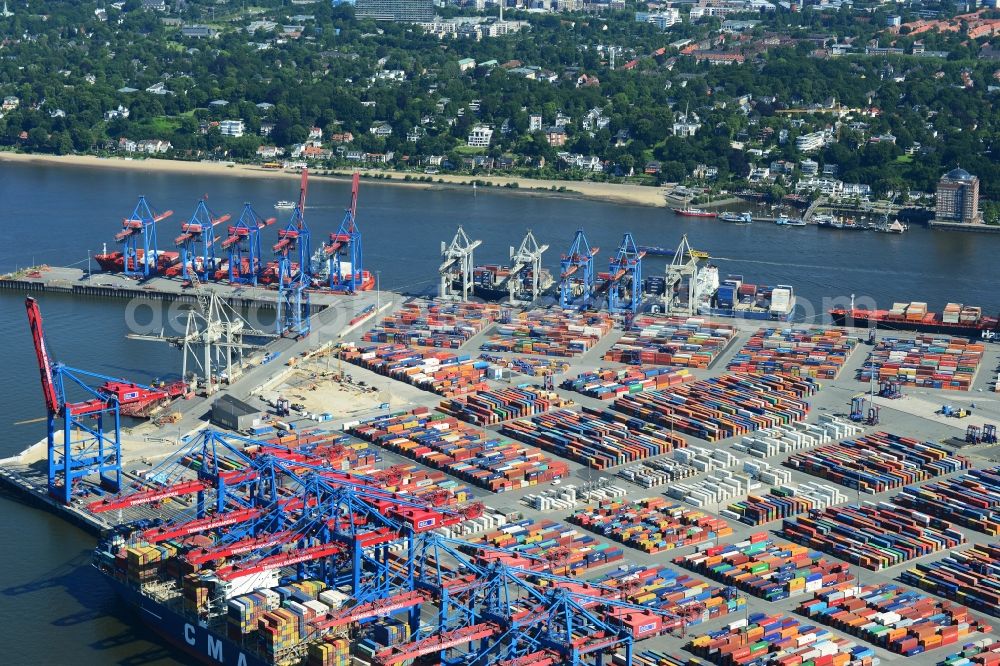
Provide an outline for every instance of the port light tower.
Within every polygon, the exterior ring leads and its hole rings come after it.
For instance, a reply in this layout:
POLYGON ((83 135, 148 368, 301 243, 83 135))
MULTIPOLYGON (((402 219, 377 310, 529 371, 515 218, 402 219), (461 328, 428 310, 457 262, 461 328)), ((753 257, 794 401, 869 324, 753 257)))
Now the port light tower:
POLYGON ((611 258, 609 267, 608 290, 608 311, 614 314, 622 314, 629 312, 633 315, 637 314, 641 305, 642 297, 642 262, 645 252, 638 249, 631 233, 626 232, 615 256, 611 258))
POLYGON ((578 307, 583 308, 587 307, 593 294, 595 286, 595 269, 594 260, 599 251, 598 247, 590 245, 581 227, 576 233, 568 252, 562 255, 560 263, 561 267, 559 302, 561 307, 566 308, 578 307))
POLYGON ((159 269, 159 255, 156 236, 156 223, 172 215, 172 211, 156 214, 144 196, 140 196, 137 204, 131 215, 122 221, 122 230, 116 234, 115 240, 122 244, 123 271, 126 276, 147 278, 156 274, 159 269))
POLYGON ((194 213, 189 220, 181 224, 182 234, 175 239, 175 245, 181 249, 181 274, 183 279, 190 280, 192 272, 200 273, 201 280, 208 280, 210 275, 214 276, 217 267, 215 226, 226 222, 232 217, 228 214, 218 216, 214 215, 207 206, 206 198, 202 198, 198 203, 194 213), (201 264, 200 271, 196 265, 196 259, 200 253, 201 264))
POLYGON ((329 286, 331 290, 347 293, 354 293, 362 287, 364 282, 363 267, 362 236, 356 220, 360 173, 355 172, 352 181, 351 201, 337 232, 330 235, 330 239, 323 249, 327 257, 329 286))
POLYGON ((230 284, 245 284, 256 286, 263 266, 260 231, 276 222, 274 217, 264 219, 253 209, 250 203, 245 203, 244 208, 236 224, 228 227, 228 237, 221 242, 221 247, 228 252, 228 275, 230 284))
POLYGON ((439 296, 443 298, 456 298, 456 291, 460 291, 459 300, 467 301, 473 289, 474 250, 482 244, 481 240, 470 241, 463 229, 460 225, 450 244, 441 243, 442 263, 439 268, 440 279, 439 296), (455 286, 456 280, 460 286, 457 290, 455 286))
POLYGON ((532 232, 528 230, 520 245, 516 250, 512 245, 510 249, 511 268, 507 281, 509 300, 512 304, 519 300, 519 295, 526 292, 531 295, 529 300, 533 301, 541 295, 542 254, 548 249, 549 245, 539 245, 532 232), (530 286, 526 290, 524 282, 530 276, 530 286))

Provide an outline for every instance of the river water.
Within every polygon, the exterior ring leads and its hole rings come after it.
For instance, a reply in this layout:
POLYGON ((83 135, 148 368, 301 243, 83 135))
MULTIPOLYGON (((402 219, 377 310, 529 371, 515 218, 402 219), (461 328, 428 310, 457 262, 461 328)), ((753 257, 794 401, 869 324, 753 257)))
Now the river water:
MULTIPOLYGON (((981 306, 992 314, 1000 309, 994 284, 1000 236, 931 231, 915 227, 902 236, 764 225, 732 226, 713 220, 680 218, 662 209, 481 189, 422 190, 362 183, 357 219, 365 241, 365 268, 380 272, 382 289, 414 292, 434 289, 441 241, 449 241, 460 223, 471 238, 483 240, 476 263, 503 263, 529 227, 540 242, 551 245, 544 264, 557 274, 559 253, 566 250, 576 229, 583 226, 592 245, 600 246, 599 271, 628 230, 644 245, 674 246, 685 232, 694 248, 710 252, 721 274, 742 274, 750 284, 793 284, 800 302, 799 319, 814 320, 836 298, 843 304, 852 295, 883 308, 893 301, 923 300, 939 311, 949 300, 981 306)), ((0 502, 0 534, 5 535, 0 573, 0 625, 3 629, 3 662, 15 664, 46 663, 146 665, 185 663, 133 621, 87 564, 93 538, 49 514, 22 505, 15 497, 0 502)), ((180 225, 205 193, 214 212, 238 214, 247 199, 267 218, 276 200, 297 198, 295 180, 185 175, 0 163, 0 212, 5 239, 0 246, 0 273, 36 264, 87 266, 87 257, 109 243, 141 193, 160 211, 172 209, 175 214, 160 225, 160 249, 171 248, 180 225)), ((179 372, 180 354, 163 345, 125 340, 124 304, 47 294, 41 301, 50 350, 58 361, 101 373, 146 380, 179 372)), ((44 436, 38 374, 24 313, 23 294, 0 292, 0 337, 5 347, 0 382, 1 457, 15 453, 44 436)), ((338 226, 349 197, 349 183, 312 180, 306 212, 316 248, 338 226)), ((665 258, 644 261, 644 275, 662 273, 665 258)), ((276 239, 277 224, 266 231, 265 248, 276 239)))

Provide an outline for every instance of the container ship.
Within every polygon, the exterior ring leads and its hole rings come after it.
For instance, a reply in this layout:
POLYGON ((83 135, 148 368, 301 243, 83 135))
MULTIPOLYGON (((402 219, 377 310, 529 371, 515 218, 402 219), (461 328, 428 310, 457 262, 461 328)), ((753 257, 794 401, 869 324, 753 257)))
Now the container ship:
MULTIPOLYGON (((511 267, 502 265, 483 265, 473 268, 473 292, 476 297, 486 301, 499 301, 509 297, 508 281, 511 277, 511 267)), ((532 269, 526 269, 521 276, 521 291, 530 293, 533 279, 532 269)), ((555 283, 551 273, 546 269, 542 269, 539 281, 540 287, 543 291, 548 289, 555 283)), ((456 281, 456 288, 460 288, 460 283, 456 281)))
MULTIPOLYGON (((796 302, 793 286, 787 285, 766 286, 746 283, 742 275, 730 275, 720 282, 716 276, 717 287, 713 292, 710 288, 701 294, 701 303, 698 308, 699 314, 760 320, 789 321, 794 310, 796 302)), ((718 271, 714 266, 708 266, 704 271, 718 271)))
POLYGON ((718 217, 716 212, 698 208, 684 207, 682 208, 672 208, 673 212, 677 215, 686 217, 713 218, 718 217))
MULTIPOLYGON (((103 272, 122 272, 125 268, 124 254, 120 251, 105 252, 93 256, 103 272)), ((157 256, 158 271, 165 271, 179 262, 180 254, 175 251, 158 251, 157 256)), ((137 271, 143 266, 144 249, 137 249, 135 257, 129 257, 129 271, 137 271)))
POLYGON ((852 308, 836 308, 828 311, 835 325, 865 328, 875 327, 893 330, 906 330, 922 332, 948 334, 995 339, 1000 335, 1000 319, 983 315, 981 307, 949 302, 942 313, 928 312, 926 302, 911 302, 909 303, 894 303, 890 310, 872 310, 852 308))

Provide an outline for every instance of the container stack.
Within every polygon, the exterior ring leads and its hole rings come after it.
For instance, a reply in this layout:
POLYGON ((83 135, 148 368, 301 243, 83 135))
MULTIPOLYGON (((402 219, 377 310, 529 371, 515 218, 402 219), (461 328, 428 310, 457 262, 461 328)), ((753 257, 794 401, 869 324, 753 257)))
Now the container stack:
POLYGON ((745 500, 731 504, 720 515, 754 526, 814 510, 824 509, 847 501, 847 497, 834 486, 816 483, 792 484, 787 483, 776 487, 772 487, 768 495, 749 495, 745 500))
POLYGON ((954 551, 942 560, 928 563, 919 563, 902 574, 900 581, 954 600, 973 608, 1000 617, 1000 543, 977 545, 969 549, 954 551))
POLYGON ((786 465, 867 493, 877 493, 969 468, 969 459, 955 455, 942 446, 884 432, 879 432, 836 444, 794 454, 786 461, 786 465))
POLYGON ((682 500, 697 507, 716 507, 734 498, 744 496, 748 493, 760 487, 760 483, 743 474, 724 469, 719 469, 693 483, 685 483, 671 484, 666 493, 668 497, 682 500))
POLYGON ((673 458, 700 471, 707 471, 736 466, 743 462, 724 449, 712 449, 690 445, 688 447, 673 451, 673 458))
POLYGON ((237 642, 241 641, 248 635, 257 631, 259 627, 259 622, 264 613, 277 609, 280 605, 281 599, 280 595, 271 589, 263 588, 252 593, 232 598, 227 603, 227 631, 229 638, 237 642))
POLYGON ((960 652, 949 655, 941 662, 941 666, 995 666, 1000 663, 1000 644, 994 638, 986 638, 965 644, 960 652))
POLYGON ((550 489, 537 494, 530 494, 523 497, 521 501, 528 506, 540 511, 567 510, 574 508, 580 502, 597 502, 624 497, 628 492, 620 486, 613 485, 608 479, 602 477, 600 480, 587 484, 581 489, 572 484, 550 489))
POLYGON ((825 628, 805 625, 793 617, 757 613, 749 615, 749 620, 737 620, 724 629, 695 637, 689 645, 690 651, 720 666, 737 666, 747 664, 766 666, 824 665, 829 666, 878 666, 879 662, 874 649, 836 635, 825 628))
POLYGON ((707 369, 715 359, 736 337, 736 330, 731 325, 712 323, 700 318, 662 317, 638 317, 633 326, 639 329, 638 333, 627 332, 604 356, 604 360, 618 363, 660 365, 707 369))
POLYGON ((763 327, 756 332, 730 362, 727 367, 731 371, 762 374, 781 373, 825 379, 836 379, 845 363, 856 348, 857 338, 850 336, 847 330, 812 327, 797 327, 785 328, 763 327))
POLYGON ((126 548, 125 554, 127 569, 127 576, 130 582, 137 585, 143 585, 159 579, 163 571, 165 563, 176 556, 177 552, 176 548, 166 543, 154 545, 142 544, 126 548))
POLYGON ((496 530, 505 525, 509 522, 508 517, 495 509, 486 507, 482 515, 476 518, 469 518, 458 524, 440 528, 436 531, 446 537, 451 538, 459 538, 470 535, 481 534, 488 531, 496 530))
POLYGON ((634 462, 663 454, 687 444, 682 437, 651 424, 619 414, 585 408, 580 412, 562 409, 529 418, 505 422, 501 428, 501 433, 596 469, 601 469, 634 462))
POLYGON ((484 382, 489 364, 483 361, 473 360, 469 355, 457 355, 443 351, 419 351, 403 345, 386 345, 362 347, 347 345, 339 350, 338 355, 346 361, 392 378, 447 397, 487 388, 484 382))
POLYGON ((820 415, 820 422, 815 424, 799 422, 774 428, 764 429, 742 438, 740 442, 733 444, 735 450, 759 458, 765 458, 826 444, 833 439, 840 439, 862 433, 864 428, 854 423, 842 420, 828 414, 820 415))
POLYGON ((674 563, 728 585, 734 586, 753 595, 771 602, 820 591, 825 587, 855 581, 848 565, 823 558, 821 553, 793 544, 769 540, 765 532, 753 534, 749 540, 733 544, 716 546, 700 552, 674 558, 674 563))
POLYGON ((210 587, 209 583, 202 581, 197 573, 192 573, 184 576, 182 580, 182 588, 183 604, 186 611, 193 612, 200 612, 207 610, 210 599, 210 587))
POLYGON ((429 466, 444 470, 466 481, 495 492, 503 492, 567 477, 569 472, 565 462, 553 459, 536 448, 515 443, 459 421, 453 417, 423 408, 417 408, 410 412, 394 414, 351 425, 348 430, 353 435, 413 458, 429 466))
POLYGON ((730 535, 733 531, 724 521, 699 511, 694 511, 668 502, 661 498, 647 498, 633 502, 612 501, 599 504, 574 513, 569 521, 647 553, 656 553, 730 535))
POLYGON ((675 460, 659 459, 623 468, 616 475, 646 489, 664 485, 687 478, 699 473, 695 468, 675 460))
POLYGON ((276 655, 281 652, 293 647, 301 641, 301 627, 300 616, 288 608, 279 608, 262 614, 258 622, 258 630, 265 653, 276 661, 276 655))
POLYGON ((876 571, 942 550, 952 549, 965 541, 964 535, 952 528, 950 523, 886 503, 876 505, 866 504, 827 508, 821 513, 783 520, 782 531, 784 536, 802 544, 817 548, 846 561, 876 571))
POLYGON ((985 350, 984 344, 961 338, 953 338, 928 335, 919 335, 915 339, 897 338, 881 338, 858 376, 863 381, 870 381, 873 369, 879 381, 895 381, 927 388, 966 391, 970 389, 985 350))
POLYGON ((448 399, 442 402, 439 410, 463 420, 481 426, 494 425, 511 419, 528 417, 572 404, 553 392, 529 386, 482 390, 469 395, 448 399))
POLYGON ((368 473, 379 485, 383 490, 410 494, 426 499, 436 506, 452 506, 464 503, 474 498, 468 487, 448 477, 442 472, 433 470, 429 471, 415 466, 402 464, 385 469, 375 470, 368 473))
POLYGON ((508 357, 483 353, 478 357, 496 367, 509 369, 524 375, 539 377, 549 374, 557 375, 568 371, 570 366, 567 362, 552 358, 541 358, 514 356, 508 357))
POLYGON ((681 385, 669 389, 624 396, 614 401, 614 409, 659 425, 712 442, 766 428, 772 428, 804 420, 810 405, 802 399, 815 393, 819 385, 810 378, 797 378, 781 375, 759 375, 726 374, 720 377, 681 385))
POLYGON ((523 353, 545 356, 572 357, 586 352, 612 329, 614 321, 609 314, 601 312, 578 312, 553 309, 549 310, 536 310, 520 313, 513 323, 497 325, 496 333, 479 348, 483 351, 523 353))
POLYGON ((957 643, 976 631, 990 632, 992 628, 986 623, 971 616, 967 608, 946 601, 942 601, 893 583, 859 587, 846 587, 842 590, 819 592, 813 600, 803 602, 798 609, 799 613, 849 633, 898 654, 911 656, 940 647, 957 643))
POLYGON ((499 318, 500 306, 470 303, 437 303, 420 301, 404 304, 395 315, 387 316, 376 326, 364 335, 363 340, 368 342, 457 349, 472 337, 484 330, 499 318))
POLYGON ((328 638, 321 642, 310 643, 307 650, 307 666, 350 666, 352 662, 350 651, 350 643, 348 639, 342 638, 328 638))
MULTIPOLYGON (((632 666, 701 666, 702 662, 693 658, 681 657, 657 651, 649 650, 645 650, 633 654, 632 661, 632 666)), ((624 653, 616 653, 613 657, 611 662, 613 666, 624 666, 628 663, 624 653)))
POLYGON ((992 536, 1000 536, 1000 466, 988 469, 972 470, 959 477, 921 486, 907 486, 892 501, 903 506, 948 520, 992 536))
POLYGON ((562 388, 576 391, 585 395, 603 400, 611 400, 625 395, 674 386, 694 379, 687 369, 665 368, 627 369, 599 369, 593 372, 583 372, 573 379, 566 379, 562 384, 562 388))
POLYGON ((711 620, 745 609, 747 599, 741 595, 727 594, 724 589, 663 566, 619 565, 616 570, 594 579, 594 583, 615 588, 621 590, 623 600, 635 604, 649 606, 674 612, 684 617, 688 626, 711 620))
POLYGON ((555 521, 525 519, 507 525, 495 532, 488 533, 472 541, 510 550, 530 557, 522 557, 497 552, 483 551, 477 556, 485 560, 500 560, 512 565, 537 570, 548 570, 560 575, 566 575, 615 562, 623 558, 623 549, 601 541, 574 528, 555 521))

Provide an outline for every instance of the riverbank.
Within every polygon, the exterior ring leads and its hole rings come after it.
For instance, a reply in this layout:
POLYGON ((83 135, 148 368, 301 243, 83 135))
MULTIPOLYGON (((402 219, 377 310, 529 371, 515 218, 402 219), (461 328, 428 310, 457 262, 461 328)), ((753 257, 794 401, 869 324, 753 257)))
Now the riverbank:
MULTIPOLYGON (((403 179, 407 176, 415 178, 432 176, 391 170, 359 169, 363 175, 377 177, 365 182, 421 189, 441 189, 469 187, 474 180, 491 182, 494 186, 488 189, 507 193, 581 198, 600 201, 655 207, 667 207, 665 194, 670 188, 625 184, 537 179, 491 175, 478 175, 433 174, 433 182, 403 179)), ((298 178, 298 173, 286 170, 273 170, 254 165, 246 165, 229 162, 187 161, 147 158, 106 158, 82 155, 61 156, 17 153, 0 151, 0 163, 22 163, 93 168, 108 168, 167 173, 215 175, 228 175, 251 178, 298 178)), ((346 180, 351 177, 344 173, 325 175, 323 170, 309 174, 316 179, 346 180)))

